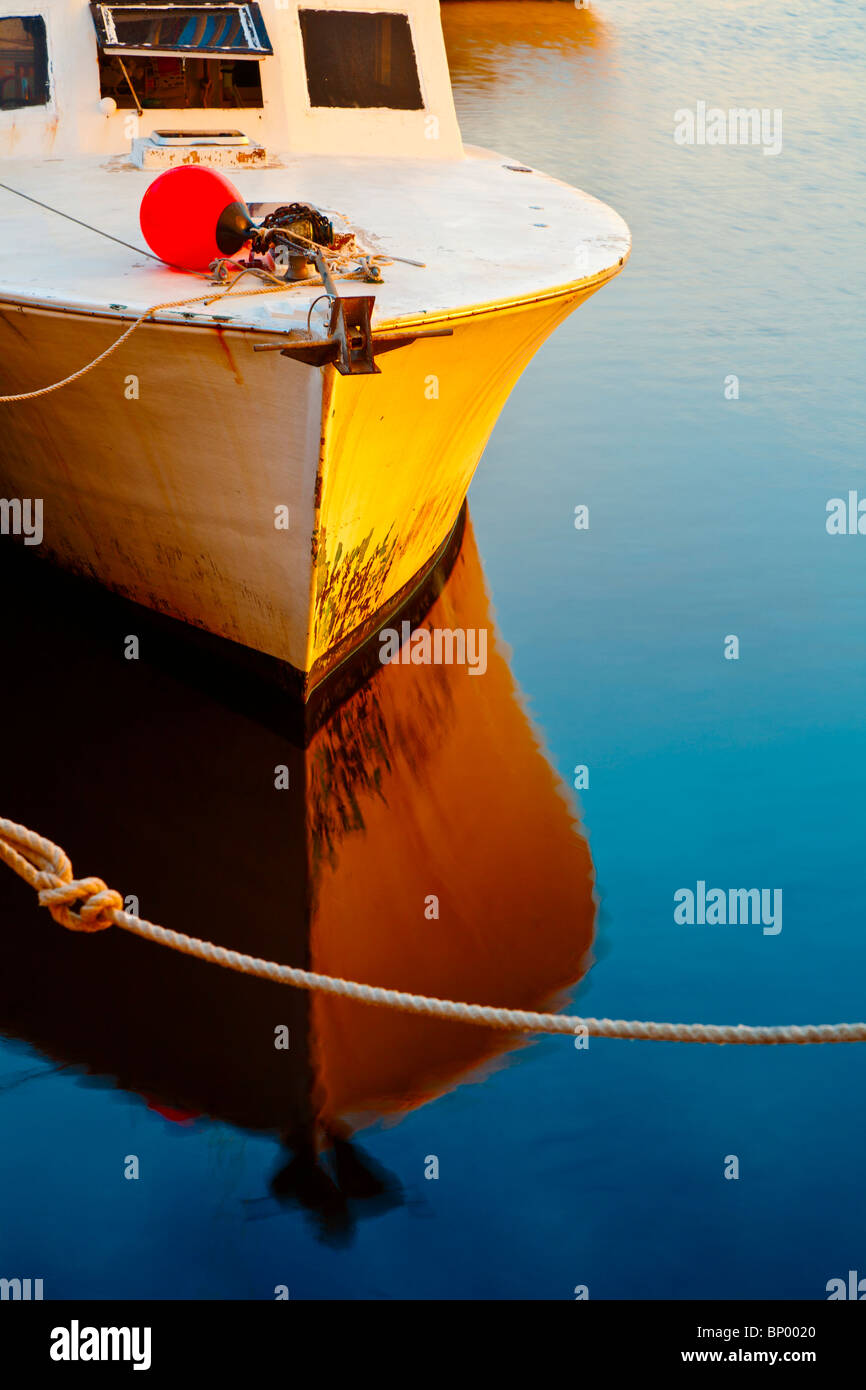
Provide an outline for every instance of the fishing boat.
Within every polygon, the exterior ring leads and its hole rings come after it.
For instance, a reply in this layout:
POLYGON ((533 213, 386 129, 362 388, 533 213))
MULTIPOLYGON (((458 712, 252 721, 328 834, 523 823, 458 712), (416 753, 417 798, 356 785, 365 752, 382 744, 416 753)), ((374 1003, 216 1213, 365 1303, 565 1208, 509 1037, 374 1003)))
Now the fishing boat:
MULTIPOLYGON (((553 769, 527 714, 496 631, 472 528, 467 521, 455 553, 437 565, 442 587, 418 623, 428 628, 470 628, 489 633, 486 678, 473 681, 458 665, 381 664, 301 740, 280 725, 278 701, 257 707, 248 681, 236 683, 246 701, 237 709, 226 703, 226 678, 167 660, 142 662, 133 685, 115 650, 133 606, 42 565, 27 586, 28 556, 0 553, 0 581, 22 593, 7 622, 18 661, 0 690, 0 714, 15 727, 22 756, 5 760, 3 808, 50 826, 78 864, 96 867, 149 918, 256 956, 429 995, 533 1010, 559 1008, 590 965, 596 918, 593 863, 569 790, 553 769), (104 814, 117 794, 117 768, 123 766, 129 795, 121 816, 104 814), (72 676, 60 710, 52 689, 58 667, 72 676), (273 790, 274 767, 288 770, 284 790, 273 790)), ((352 1137, 379 1118, 397 1119, 496 1066, 525 1039, 499 1030, 408 1014, 240 975, 113 929, 90 936, 67 932, 34 906, 29 890, 4 869, 0 889, 6 960, 0 983, 0 1030, 48 1057, 145 1097, 151 1109, 179 1123, 200 1115, 280 1138, 284 1147, 273 1193, 341 1202, 326 1180, 333 1157, 344 1198, 352 1137), (287 1029, 287 1046, 274 1045, 280 1029, 287 1029)))
POLYGON ((39 504, 40 525, 23 538, 55 561, 137 602, 228 643, 265 669, 286 670, 303 698, 410 600, 447 547, 478 461, 508 395, 532 355, 562 320, 623 268, 630 246, 628 227, 609 206, 510 157, 461 143, 436 0, 279 0, 265 11, 256 3, 105 4, 74 0, 0 0, 0 483, 3 531, 15 532, 39 504), (208 200, 162 205, 168 252, 147 231, 144 207, 180 170, 226 182, 231 190, 215 231, 217 251, 205 271, 170 251, 172 236, 182 246, 208 200))

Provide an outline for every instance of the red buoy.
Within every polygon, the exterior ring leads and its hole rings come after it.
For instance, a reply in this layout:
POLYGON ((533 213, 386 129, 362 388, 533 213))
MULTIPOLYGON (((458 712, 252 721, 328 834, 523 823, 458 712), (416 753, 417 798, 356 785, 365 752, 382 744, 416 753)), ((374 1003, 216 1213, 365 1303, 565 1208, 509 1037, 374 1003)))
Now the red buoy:
POLYGON ((200 165, 181 165, 166 170, 151 183, 143 197, 140 210, 140 223, 143 236, 154 254, 171 266, 187 270, 206 270, 216 258, 236 255, 255 229, 248 209, 235 186, 220 171, 200 165))

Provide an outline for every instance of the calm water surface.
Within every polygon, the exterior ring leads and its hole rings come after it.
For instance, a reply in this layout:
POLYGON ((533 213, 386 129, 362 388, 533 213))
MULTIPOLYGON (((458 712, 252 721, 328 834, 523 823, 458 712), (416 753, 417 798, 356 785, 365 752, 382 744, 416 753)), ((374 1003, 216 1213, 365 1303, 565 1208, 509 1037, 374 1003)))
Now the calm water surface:
MULTIPOLYGON (((505 409, 469 495, 473 524, 440 601, 451 621, 487 622, 490 593, 499 634, 488 682, 449 678, 422 688, 383 679, 322 730, 305 755, 242 706, 151 670, 131 693, 129 669, 80 640, 88 615, 59 609, 50 643, 21 618, 8 649, 28 654, 5 683, 19 722, 4 755, 4 783, 17 815, 61 838, 80 870, 139 887, 143 916, 339 973, 505 1003, 571 1001, 580 1013, 661 1020, 823 1022, 863 1018, 866 540, 826 535, 825 502, 866 485, 862 451, 863 117, 866 5, 743 0, 718 5, 606 0, 585 12, 558 3, 463 3, 442 7, 463 138, 505 152, 599 195, 630 222, 635 250, 626 271, 567 322, 532 362, 505 409), (673 112, 699 102, 783 110, 783 149, 678 147, 673 112), (672 894, 703 879, 713 886, 782 888, 783 930, 676 925, 672 894), (273 809, 256 778, 281 762, 301 789, 273 809), (577 763, 590 768, 579 806, 564 799, 577 763), (435 891, 445 904, 439 922, 424 921, 419 903, 435 891), (296 851, 305 823, 319 852, 311 868, 296 851), (740 636, 740 661, 722 659, 726 634, 740 636), (572 526, 579 503, 590 507, 589 531, 572 526), (739 400, 723 397, 730 373, 740 380, 739 400)), ((0 901, 13 946, 2 991, 2 1274, 42 1277, 50 1297, 269 1298, 280 1283, 296 1298, 566 1298, 585 1283, 592 1297, 821 1298, 828 1280, 866 1263, 862 1054, 857 1047, 750 1049, 548 1039, 510 1050, 501 1038, 271 994, 134 942, 63 937, 35 918, 28 892, 3 879, 0 901), (302 1154, 312 1121, 337 1132, 339 1156, 326 1170, 302 1154), (287 1025, 295 1046, 280 1058, 261 1035, 287 1025), (739 1156, 740 1180, 724 1181, 726 1155, 739 1156), (127 1155, 140 1159, 139 1181, 122 1178, 127 1155)))

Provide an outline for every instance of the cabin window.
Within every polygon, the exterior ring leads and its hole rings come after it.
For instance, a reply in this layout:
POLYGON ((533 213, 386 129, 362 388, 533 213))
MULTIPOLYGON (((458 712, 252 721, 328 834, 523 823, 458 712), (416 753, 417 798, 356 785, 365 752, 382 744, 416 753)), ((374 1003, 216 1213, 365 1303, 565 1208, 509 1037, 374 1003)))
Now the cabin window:
POLYGON ((269 55, 273 53, 258 3, 172 5, 146 4, 110 4, 90 3, 101 50, 122 55, 148 55, 155 52, 181 54, 269 55))
POLYGON ((417 65, 408 18, 406 14, 300 9, 299 16, 304 49, 309 97, 312 107, 389 108, 403 110, 417 110, 423 107, 417 65))
POLYGON ((150 4, 90 4, 98 40, 101 96, 112 96, 120 108, 165 109, 236 109, 263 107, 259 59, 251 55, 270 56, 273 51, 258 4, 191 4, 183 6, 150 4))
POLYGON ((49 88, 46 31, 44 19, 36 16, 0 18, 0 110, 8 110, 22 107, 44 105, 49 101, 49 88))

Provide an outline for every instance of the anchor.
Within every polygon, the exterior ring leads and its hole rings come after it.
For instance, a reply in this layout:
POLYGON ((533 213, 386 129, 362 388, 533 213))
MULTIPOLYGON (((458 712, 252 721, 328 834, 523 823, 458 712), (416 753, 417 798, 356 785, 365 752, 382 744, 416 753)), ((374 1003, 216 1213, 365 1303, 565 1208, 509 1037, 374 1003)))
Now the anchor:
POLYGON ((374 295, 346 296, 339 293, 323 253, 318 247, 309 250, 331 302, 328 335, 318 339, 309 333, 290 333, 279 342, 254 345, 254 351, 278 351, 283 355, 311 366, 334 364, 338 372, 344 375, 379 373, 381 369, 375 363, 376 356, 407 346, 419 338, 445 337, 454 335, 451 328, 407 330, 374 334, 370 320, 376 299, 374 295))

